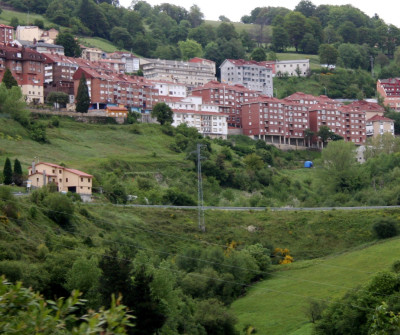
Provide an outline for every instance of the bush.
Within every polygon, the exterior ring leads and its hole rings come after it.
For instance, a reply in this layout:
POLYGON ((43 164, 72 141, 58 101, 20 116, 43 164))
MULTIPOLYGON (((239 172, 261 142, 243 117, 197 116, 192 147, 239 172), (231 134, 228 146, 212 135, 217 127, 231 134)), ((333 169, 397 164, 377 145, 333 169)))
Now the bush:
POLYGON ((67 196, 60 193, 50 193, 44 200, 45 205, 47 209, 46 215, 55 222, 64 228, 69 226, 74 210, 74 206, 71 200, 67 196))
POLYGON ((397 225, 395 220, 391 218, 382 218, 373 225, 373 230, 377 236, 377 237, 381 239, 393 237, 397 235, 397 225))

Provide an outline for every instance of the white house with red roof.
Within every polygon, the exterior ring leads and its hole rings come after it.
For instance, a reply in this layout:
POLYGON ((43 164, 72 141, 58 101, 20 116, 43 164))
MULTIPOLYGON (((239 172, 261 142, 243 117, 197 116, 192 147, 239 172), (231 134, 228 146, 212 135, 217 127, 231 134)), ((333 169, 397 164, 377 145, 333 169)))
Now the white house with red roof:
POLYGON ((56 185, 59 192, 67 192, 78 193, 84 199, 90 198, 92 191, 92 184, 93 176, 84 172, 74 169, 64 167, 56 164, 45 162, 41 162, 37 163, 33 162, 31 167, 28 170, 28 185, 33 188, 40 188, 49 184, 52 183, 56 185))

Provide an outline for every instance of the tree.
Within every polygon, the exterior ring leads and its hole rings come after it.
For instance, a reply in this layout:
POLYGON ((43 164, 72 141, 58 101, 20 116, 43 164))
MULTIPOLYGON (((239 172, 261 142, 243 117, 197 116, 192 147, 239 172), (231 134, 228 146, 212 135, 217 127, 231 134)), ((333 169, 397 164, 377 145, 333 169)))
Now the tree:
POLYGON ((151 115, 152 117, 156 118, 158 122, 162 125, 167 124, 171 124, 173 121, 173 112, 171 108, 166 104, 164 102, 160 102, 155 105, 152 110, 151 115))
POLYGON ((323 146, 327 141, 327 140, 331 138, 332 134, 332 132, 328 126, 321 126, 317 134, 320 138, 322 142, 323 146))
POLYGON ((7 157, 4 165, 3 172, 3 182, 5 185, 9 185, 12 183, 13 179, 13 175, 11 163, 10 159, 7 157))
POLYGON ((273 27, 272 36, 272 46, 273 50, 277 52, 281 52, 285 50, 289 45, 289 36, 285 28, 284 28, 280 26, 275 26, 273 27))
POLYGON ((303 14, 305 17, 309 17, 313 16, 316 9, 316 7, 311 1, 305 0, 301 0, 295 8, 294 10, 299 12, 303 14))
POLYGON ((71 57, 80 57, 82 52, 81 48, 80 48, 79 44, 75 38, 70 32, 66 31, 62 32, 60 32, 57 36, 55 43, 64 47, 64 52, 66 56, 71 57))
POLYGON ((16 29, 19 25, 19 21, 17 17, 12 17, 10 21, 10 26, 14 27, 16 29))
POLYGON ((318 169, 318 176, 325 189, 330 189, 334 192, 352 192, 360 188, 365 182, 363 174, 358 163, 355 158, 355 152, 356 148, 354 144, 350 142, 339 141, 329 142, 329 145, 323 150, 321 155, 322 165, 320 169, 318 169))
POLYGON ((13 178, 13 182, 18 186, 21 186, 23 182, 23 177, 22 168, 20 163, 18 159, 15 159, 14 164, 13 178))
POLYGON ((132 37, 126 28, 116 26, 111 30, 110 37, 114 44, 121 48, 128 49, 132 48, 133 42, 132 37))
POLYGON ((18 82, 16 80, 13 76, 9 68, 6 68, 2 81, 2 83, 4 83, 7 88, 7 89, 11 89, 11 87, 16 86, 18 86, 18 82))
POLYGON ((59 92, 53 91, 48 94, 46 99, 48 103, 51 103, 59 105, 60 104, 65 105, 69 102, 69 98, 68 94, 64 92, 59 92))
POLYGON ((47 209, 46 215, 51 219, 62 227, 68 229, 70 229, 71 218, 73 214, 74 210, 74 205, 71 199, 65 195, 57 192, 55 193, 51 193, 44 199, 44 203, 47 209))
POLYGON ((201 11, 199 7, 196 5, 192 5, 189 12, 188 19, 191 23, 193 28, 200 26, 203 23, 204 15, 201 11))
POLYGON ((83 72, 79 83, 76 99, 76 112, 83 113, 87 113, 90 104, 90 100, 87 83, 86 84, 86 79, 84 74, 83 72))
POLYGON ((178 44, 179 48, 181 52, 181 56, 183 60, 187 60, 194 57, 202 57, 203 52, 202 47, 199 43, 193 40, 188 39, 185 41, 179 41, 178 44))
POLYGON ((304 15, 298 12, 292 12, 288 14, 287 14, 284 19, 284 26, 287 32, 288 32, 289 38, 290 43, 295 47, 296 51, 297 52, 298 52, 298 48, 303 37, 305 33, 305 27, 306 19, 304 15))
POLYGON ((265 61, 266 59, 266 54, 263 48, 255 48, 251 54, 251 59, 258 62, 265 61))
POLYGON ((337 49, 333 46, 329 44, 321 44, 319 48, 318 52, 320 59, 320 63, 323 64, 332 65, 336 64, 337 59, 338 57, 338 53, 337 49))

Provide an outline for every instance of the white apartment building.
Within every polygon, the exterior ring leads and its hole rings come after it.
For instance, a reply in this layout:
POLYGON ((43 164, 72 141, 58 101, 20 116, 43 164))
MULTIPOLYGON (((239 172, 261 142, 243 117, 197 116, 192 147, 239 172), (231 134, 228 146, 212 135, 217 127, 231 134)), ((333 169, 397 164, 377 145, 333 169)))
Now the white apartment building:
POLYGON ((173 111, 173 121, 172 126, 177 126, 183 123, 187 124, 190 127, 195 127, 198 131, 198 132, 204 136, 208 136, 212 138, 221 138, 226 139, 228 134, 227 117, 229 115, 219 112, 219 106, 208 104, 202 104, 202 97, 188 97, 179 101, 171 102, 167 102, 173 111))
POLYGON ((188 85, 189 89, 206 84, 210 81, 216 80, 216 67, 215 62, 199 58, 195 58, 188 61, 165 60, 153 59, 140 59, 143 74, 146 79, 158 81, 169 81, 188 85))
POLYGON ((260 62, 241 60, 243 59, 236 60, 226 59, 220 67, 221 73, 221 82, 230 85, 240 84, 246 87, 247 89, 257 91, 271 97, 273 96, 273 68, 260 62))

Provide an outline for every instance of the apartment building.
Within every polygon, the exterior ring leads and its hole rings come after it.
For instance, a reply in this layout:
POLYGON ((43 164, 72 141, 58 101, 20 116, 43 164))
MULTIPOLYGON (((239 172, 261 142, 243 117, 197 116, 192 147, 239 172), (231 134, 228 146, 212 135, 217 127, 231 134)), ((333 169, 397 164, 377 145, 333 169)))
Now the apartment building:
POLYGON ((2 24, 0 24, 0 43, 6 44, 11 43, 14 39, 14 27, 2 24))
POLYGON ((261 96, 242 104, 242 114, 243 134, 249 136, 254 139, 260 139, 273 144, 286 144, 299 146, 305 146, 304 133, 305 129, 309 128, 309 123, 308 110, 306 106, 297 103, 269 97, 261 96))
POLYGON ((310 128, 314 133, 318 132, 321 126, 328 126, 332 132, 343 137, 345 141, 353 142, 358 145, 364 144, 366 139, 366 125, 365 112, 348 106, 342 106, 338 108, 333 104, 319 104, 310 108, 309 112, 310 124, 310 128))
POLYGON ((260 92, 253 91, 248 89, 242 85, 230 85, 216 81, 212 81, 204 85, 193 89, 191 93, 194 96, 200 96, 205 104, 214 104, 219 106, 219 110, 228 116, 227 122, 229 127, 236 128, 242 128, 241 107, 244 102, 247 102, 251 99, 260 95, 260 92))
POLYGON ((349 104, 348 106, 356 110, 359 110, 365 112, 366 121, 376 115, 383 116, 385 111, 384 107, 375 102, 368 101, 364 100, 358 100, 349 104))
POLYGON ((231 85, 240 84, 251 90, 260 92, 265 95, 272 97, 273 95, 273 89, 272 68, 262 63, 253 61, 227 59, 220 65, 221 77, 221 82, 231 85))
POLYGON ((44 53, 45 60, 44 75, 44 92, 45 98, 51 91, 63 92, 69 95, 74 95, 74 89, 73 76, 76 71, 79 67, 78 63, 74 58, 61 55, 54 53, 44 53))
POLYGON ((383 104, 400 113, 400 78, 390 78, 388 79, 381 79, 377 81, 377 92, 384 100, 383 104))
POLYGON ((193 96, 178 100, 175 99, 165 102, 170 106, 173 111, 173 121, 172 126, 177 126, 184 123, 190 127, 195 127, 198 131, 198 132, 204 136, 208 136, 211 138, 221 138, 226 139, 228 134, 227 115, 219 112, 219 109, 217 105, 204 104, 201 97, 193 96))
POLYGON ((44 101, 43 85, 44 81, 44 65, 45 59, 43 55, 31 49, 8 44, 9 45, 0 44, 0 80, 2 80, 6 68, 9 68, 21 88, 23 96, 25 96, 28 103, 43 103, 44 101))
POLYGON ((151 59, 141 60, 141 67, 143 71, 143 74, 146 79, 160 81, 170 81, 185 84, 188 86, 189 90, 195 87, 205 84, 210 81, 216 80, 216 67, 214 62, 205 59, 195 58, 188 61, 163 60, 151 59))
POLYGON ((393 135, 394 137, 394 120, 384 117, 380 115, 376 115, 366 120, 366 133, 367 137, 376 137, 385 133, 389 133, 393 135))
POLYGON ((187 97, 187 94, 188 90, 186 85, 178 83, 165 81, 156 81, 152 80, 148 82, 151 82, 158 91, 160 98, 163 97, 170 97, 183 98, 187 97))
POLYGON ((135 73, 139 70, 140 66, 140 62, 139 58, 128 52, 117 51, 112 53, 108 54, 108 58, 113 59, 120 60, 124 65, 124 72, 129 73, 135 73))
POLYGON ((100 68, 86 67, 80 67, 73 76, 74 84, 74 91, 76 96, 82 74, 85 76, 87 83, 90 98, 92 103, 115 104, 126 106, 133 110, 144 112, 149 112, 155 104, 159 102, 159 98, 158 91, 152 83, 141 77, 136 77, 110 72, 100 68))
POLYGON ((89 48, 82 46, 81 45, 82 51, 82 59, 89 61, 97 62, 98 61, 101 59, 107 58, 106 57, 106 53, 101 50, 97 48, 89 48))

